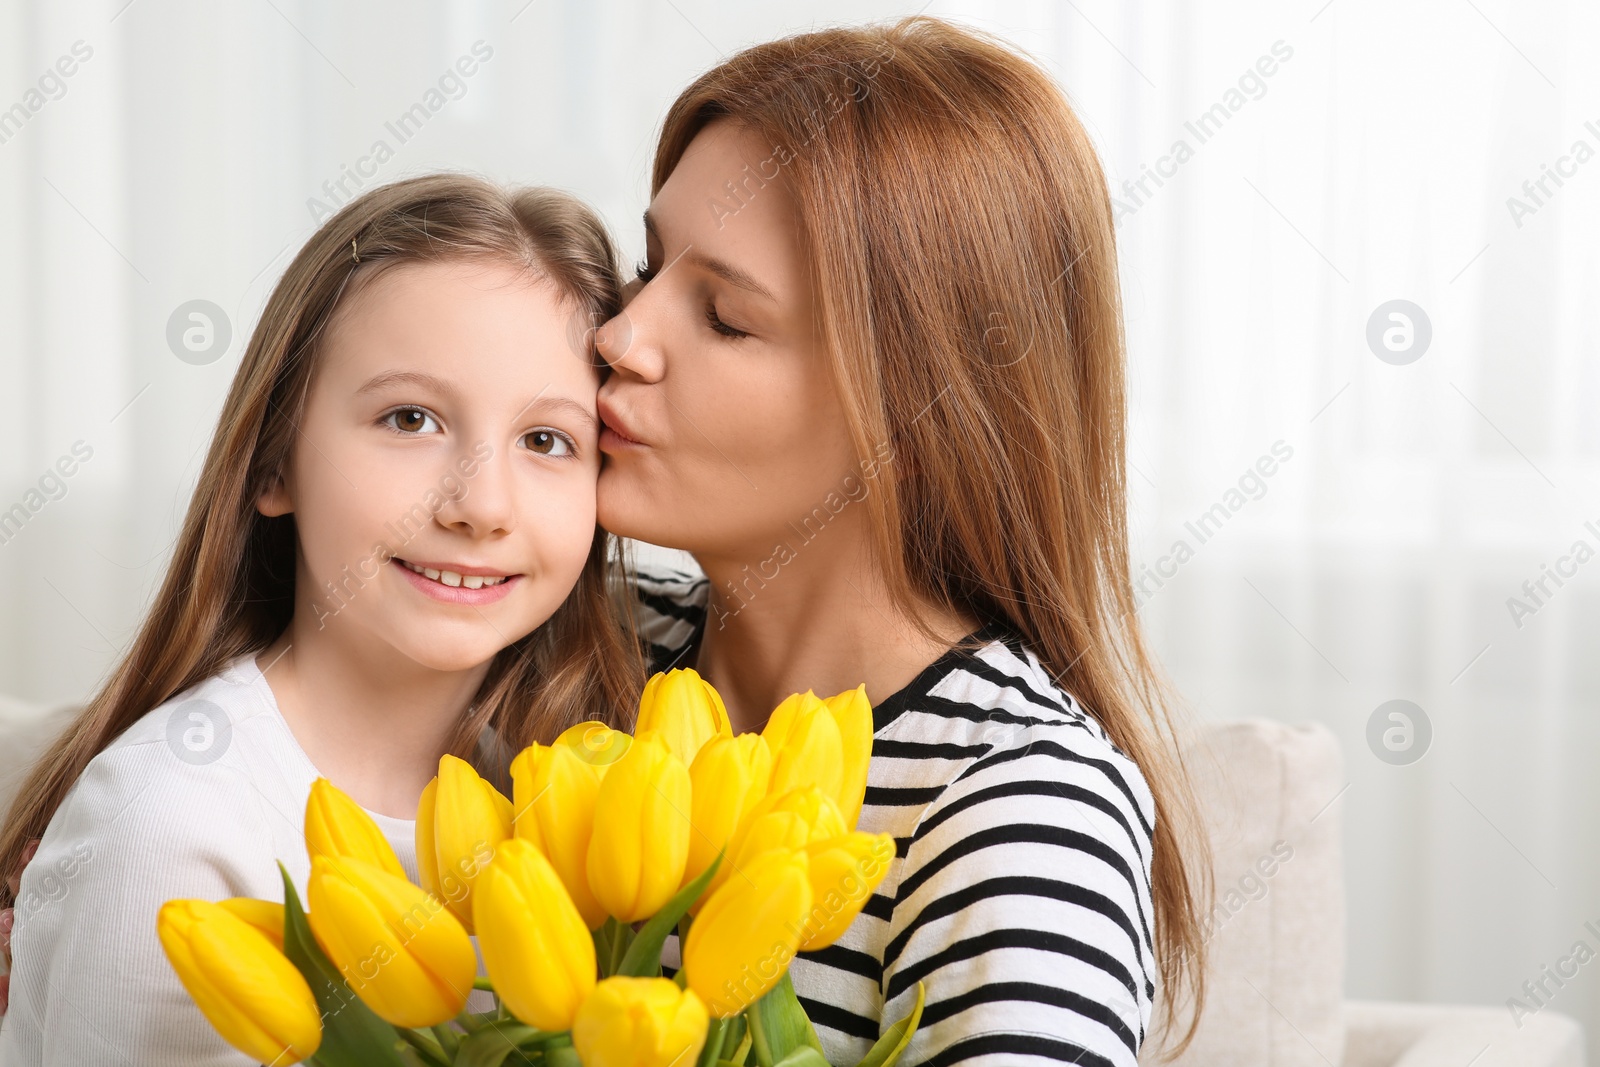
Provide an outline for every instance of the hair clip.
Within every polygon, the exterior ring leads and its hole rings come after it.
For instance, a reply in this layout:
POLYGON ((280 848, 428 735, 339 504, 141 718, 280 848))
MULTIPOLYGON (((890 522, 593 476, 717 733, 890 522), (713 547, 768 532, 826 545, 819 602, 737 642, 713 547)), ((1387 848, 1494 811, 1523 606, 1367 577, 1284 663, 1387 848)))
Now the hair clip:
POLYGON ((354 263, 360 264, 359 255, 357 249, 357 242, 355 238, 352 238, 351 245, 351 257, 354 263))

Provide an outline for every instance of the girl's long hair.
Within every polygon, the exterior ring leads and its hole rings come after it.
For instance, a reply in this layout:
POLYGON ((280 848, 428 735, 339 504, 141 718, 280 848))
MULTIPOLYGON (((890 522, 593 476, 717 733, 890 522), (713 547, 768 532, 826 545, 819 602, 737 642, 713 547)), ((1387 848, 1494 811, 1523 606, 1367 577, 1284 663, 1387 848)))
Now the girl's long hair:
MULTIPOLYGON (((380 273, 398 264, 468 259, 508 262, 555 286, 573 312, 569 334, 577 354, 590 359, 591 327, 613 316, 621 306, 616 251, 603 225, 589 209, 563 192, 537 188, 508 190, 469 175, 439 174, 391 183, 358 196, 324 224, 289 265, 261 315, 235 375, 162 585, 129 651, 80 715, 35 765, 10 808, 0 839, 0 871, 14 871, 28 839, 39 837, 88 762, 141 716, 186 689, 216 674, 235 656, 264 649, 289 625, 295 600, 296 538, 293 514, 268 519, 256 510, 256 500, 287 465, 317 360, 318 340, 337 309, 380 273)), ((627 728, 643 679, 642 657, 624 606, 617 602, 613 540, 598 528, 576 589, 547 622, 497 654, 449 744, 449 750, 503 784, 510 757, 535 739, 547 742, 567 726, 590 718, 627 728), (490 726, 495 744, 479 749, 480 734, 490 726)))
POLYGON ((1113 218, 1106 182, 1092 143, 1057 85, 1036 65, 994 39, 924 16, 885 25, 821 30, 751 47, 708 71, 681 94, 666 117, 654 162, 653 191, 660 191, 696 135, 712 121, 731 121, 763 138, 772 153, 733 177, 720 213, 725 222, 768 181, 784 180, 798 203, 799 230, 809 250, 820 330, 861 457, 888 443, 898 477, 879 479, 869 498, 874 556, 899 604, 931 602, 1011 625, 1063 688, 1088 707, 1146 778, 1155 803, 1152 867, 1155 947, 1166 999, 1161 1021, 1172 1035, 1184 1001, 1193 1012, 1173 1055, 1191 1041, 1204 999, 1202 919, 1209 882, 1208 848, 1193 803, 1169 690, 1140 632, 1130 575, 1125 493, 1125 360, 1113 218))

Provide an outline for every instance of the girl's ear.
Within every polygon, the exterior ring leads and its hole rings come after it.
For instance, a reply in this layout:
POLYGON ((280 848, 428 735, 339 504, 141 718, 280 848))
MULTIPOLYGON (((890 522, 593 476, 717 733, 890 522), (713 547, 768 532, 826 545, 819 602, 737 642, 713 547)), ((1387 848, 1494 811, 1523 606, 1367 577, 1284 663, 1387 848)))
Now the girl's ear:
POLYGON ((256 501, 256 510, 266 517, 276 517, 290 513, 294 510, 290 495, 282 475, 274 475, 269 487, 260 494, 256 501))

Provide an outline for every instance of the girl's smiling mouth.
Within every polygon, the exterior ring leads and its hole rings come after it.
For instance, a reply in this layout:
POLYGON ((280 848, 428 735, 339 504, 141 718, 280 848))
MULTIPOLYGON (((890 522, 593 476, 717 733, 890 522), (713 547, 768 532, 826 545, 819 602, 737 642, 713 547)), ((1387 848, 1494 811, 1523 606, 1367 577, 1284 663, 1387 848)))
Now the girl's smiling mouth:
POLYGON ((398 565, 403 575, 415 588, 434 599, 450 603, 481 605, 495 602, 506 596, 522 575, 501 573, 489 569, 458 564, 429 562, 420 564, 393 556, 391 562, 398 565))

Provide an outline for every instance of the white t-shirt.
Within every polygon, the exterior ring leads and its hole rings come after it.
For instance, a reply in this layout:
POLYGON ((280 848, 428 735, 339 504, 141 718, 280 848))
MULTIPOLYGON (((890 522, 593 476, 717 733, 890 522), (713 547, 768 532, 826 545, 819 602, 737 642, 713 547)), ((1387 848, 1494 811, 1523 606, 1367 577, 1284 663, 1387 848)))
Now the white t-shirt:
MULTIPOLYGON (((229 1046, 202 1016, 166 958, 156 932, 157 910, 168 899, 247 896, 282 902, 284 889, 276 861, 282 860, 304 904, 310 864, 303 833, 305 806, 318 771, 291 732, 252 653, 235 658, 221 672, 145 714, 91 760, 51 820, 35 856, 24 870, 15 916, 9 1010, 0 1022, 0 1067, 85 1067, 90 1064, 177 1067, 247 1067, 256 1061, 229 1046)), ((417 880, 414 822, 369 811, 413 881, 417 880)), ((473 1012, 493 1009, 491 994, 476 991, 467 1005, 473 1012)))

